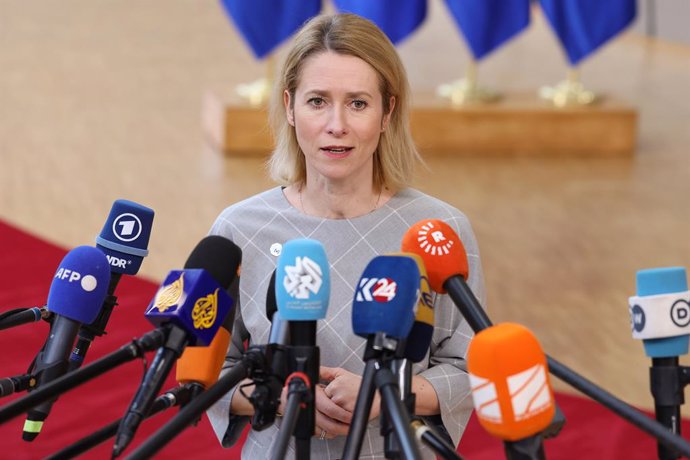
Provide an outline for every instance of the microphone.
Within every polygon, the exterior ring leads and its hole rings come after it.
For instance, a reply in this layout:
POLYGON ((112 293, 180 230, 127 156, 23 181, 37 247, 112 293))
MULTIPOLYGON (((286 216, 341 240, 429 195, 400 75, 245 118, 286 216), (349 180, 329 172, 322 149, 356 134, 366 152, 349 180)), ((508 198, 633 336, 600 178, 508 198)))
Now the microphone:
POLYGON ((144 257, 148 255, 148 244, 152 227, 154 213, 152 209, 128 200, 118 199, 113 203, 110 213, 100 234, 96 238, 96 246, 104 252, 111 266, 112 272, 120 274, 134 275, 138 272, 144 257))
MULTIPOLYGON (((475 332, 481 331, 492 325, 490 320, 465 281, 468 266, 465 252, 459 239, 450 226, 438 219, 419 221, 408 230, 403 238, 403 250, 419 254, 427 267, 432 290, 443 293, 445 288, 458 309, 475 332)), ((639 428, 655 437, 660 442, 690 457, 690 443, 666 429, 662 424, 649 418, 628 404, 607 392, 573 371, 558 361, 547 355, 548 366, 551 373, 639 428)), ((556 406, 556 416, 545 435, 555 436, 566 421, 556 406)))
MULTIPOLYGON (((206 346, 187 346, 178 360, 176 366, 176 381, 183 385, 190 385, 193 390, 192 398, 216 382, 221 371, 230 344, 232 327, 234 319, 235 309, 231 308, 210 344, 206 346)), ((238 282, 241 263, 241 251, 230 239, 217 235, 210 235, 200 241, 187 259, 184 268, 189 269, 199 268, 206 270, 220 286, 229 286, 232 292, 234 284, 238 282), (236 271, 231 269, 236 266, 236 271)), ((237 302, 238 294, 234 293, 229 296, 237 302)))
POLYGON ((421 257, 427 270, 430 285, 433 291, 443 294, 447 292, 468 323, 475 332, 491 326, 491 322, 469 287, 466 282, 469 272, 467 257, 464 247, 454 230, 446 223, 437 219, 421 220, 413 225, 403 236, 401 247, 403 251, 417 254, 421 257))
POLYGON ((96 247, 105 254, 111 268, 111 275, 106 297, 97 317, 91 323, 82 325, 79 331, 77 342, 70 357, 69 371, 78 369, 82 364, 92 341, 95 337, 104 335, 106 326, 113 309, 117 304, 117 299, 114 294, 122 274, 135 275, 138 271, 144 258, 148 253, 147 248, 150 236, 154 214, 153 210, 149 208, 128 200, 119 199, 114 202, 104 226, 100 234, 96 239, 96 247))
POLYGON ((276 295, 276 270, 274 270, 268 284, 266 300, 266 316, 271 322, 271 327, 269 333, 268 345, 261 347, 268 366, 264 369, 254 369, 250 376, 254 385, 254 389, 248 399, 254 407, 254 413, 251 418, 251 425, 254 430, 261 431, 274 423, 280 403, 280 396, 288 374, 288 355, 285 348, 289 345, 289 323, 282 318, 278 310, 276 295))
POLYGON ((269 281, 266 300, 266 317, 271 323, 271 328, 269 334, 268 344, 287 345, 290 343, 290 337, 288 323, 281 315, 278 309, 276 297, 276 290, 275 286, 276 278, 276 270, 274 270, 269 281))
MULTIPOLYGON (((367 340, 363 359, 366 363, 356 402, 350 429, 348 433, 342 459, 353 460, 359 457, 374 396, 377 374, 395 359, 402 359, 405 348, 405 339, 409 334, 415 320, 415 310, 420 297, 419 292, 421 276, 418 263, 414 258, 406 255, 381 255, 373 258, 362 273, 355 292, 352 309, 352 327, 355 334, 367 340)), ((392 411, 390 419, 398 435, 398 440, 408 458, 419 458, 419 451, 412 439, 409 417, 402 406, 399 394, 392 401, 390 395, 397 393, 389 384, 379 388, 382 398, 382 417, 385 411, 392 411)))
MULTIPOLYGON (((318 382, 320 361, 319 349, 316 345, 316 321, 326 317, 330 291, 330 280, 329 265, 324 247, 320 242, 310 239, 296 239, 285 242, 277 262, 275 290, 278 309, 281 318, 288 322, 291 345, 288 350, 287 365, 288 375, 296 372, 304 374, 311 383, 304 386, 305 393, 294 393, 294 398, 301 397, 305 405, 298 415, 297 423, 293 433, 286 432, 285 436, 295 435, 297 456, 309 455, 310 447, 310 440, 315 428, 315 387, 313 383, 318 382)), ((278 446, 284 445, 279 441, 278 446)))
MULTIPOLYGON (((688 287, 686 270, 683 266, 642 270, 638 271, 636 277, 637 295, 629 298, 629 309, 633 338, 642 340, 646 355, 653 359, 650 371, 650 385, 655 404, 655 415, 657 420, 672 432, 680 436, 681 432, 681 418, 680 407, 684 402, 684 387, 688 384, 687 369, 679 365, 679 356, 688 353, 690 334, 690 294, 688 287)), ((658 457, 664 459, 679 457, 678 452, 658 442, 658 457)))
POLYGON ((545 459, 541 432, 549 426, 555 414, 555 404, 548 373, 546 357, 534 335, 526 327, 513 323, 502 323, 488 328, 476 334, 470 344, 467 355, 467 360, 474 405, 480 424, 492 435, 503 440, 507 458, 511 460, 541 460, 545 459))
MULTIPOLYGON (((37 377, 33 390, 65 374, 68 369, 68 358, 80 325, 94 320, 103 304, 110 275, 110 267, 104 254, 96 248, 88 246, 79 246, 68 252, 61 262, 50 286, 47 302, 47 309, 54 314, 48 338, 35 360, 31 374, 37 377)), ((29 411, 24 425, 22 437, 25 441, 33 441, 40 432, 55 399, 38 405, 29 411)))
POLYGON ((118 429, 112 455, 116 458, 131 441, 138 426, 148 413, 155 398, 172 366, 175 359, 179 357, 186 345, 209 345, 231 309, 234 301, 225 292, 236 275, 240 262, 240 252, 238 247, 234 259, 225 260, 216 277, 221 281, 227 283, 221 288, 216 280, 204 269, 173 270, 169 274, 145 313, 146 318, 153 324, 166 332, 166 343, 157 352, 118 429))

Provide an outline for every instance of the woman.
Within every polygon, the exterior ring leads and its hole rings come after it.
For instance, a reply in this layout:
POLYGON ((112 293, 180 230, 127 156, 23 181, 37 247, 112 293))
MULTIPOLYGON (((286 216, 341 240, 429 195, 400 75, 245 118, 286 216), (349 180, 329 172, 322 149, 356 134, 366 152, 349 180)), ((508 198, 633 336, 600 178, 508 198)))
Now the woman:
MULTIPOLYGON (((265 313, 266 291, 283 242, 298 238, 313 238, 324 244, 331 269, 331 295, 326 319, 318 323, 317 343, 321 354, 321 382, 316 391, 316 432, 311 444, 313 459, 339 458, 342 453, 363 371, 364 340, 352 333, 351 312, 354 288, 368 262, 377 255, 399 251, 402 237, 409 227, 423 218, 443 219, 454 228, 466 248, 470 266, 469 284, 480 301, 484 302, 484 287, 477 244, 466 216, 450 205, 410 188, 414 165, 420 159, 412 141, 408 123, 409 90, 405 70, 391 42, 372 22, 351 14, 315 17, 296 36, 275 85, 270 118, 278 142, 269 164, 272 177, 282 185, 224 209, 210 231, 231 239, 244 250, 239 302, 226 367, 231 367, 242 354, 245 339, 251 344, 267 344, 270 325, 265 313)), ((428 361, 415 365, 413 384, 417 415, 439 414, 453 441, 458 444, 472 407, 464 358, 472 331, 445 294, 435 297, 435 327, 428 361)), ((208 412, 219 439, 227 445, 240 417, 253 414, 253 408, 241 392, 234 390, 208 412)), ((251 431, 243 449, 243 458, 269 458, 281 420, 261 432, 251 431)), ((379 401, 375 401, 360 458, 383 458, 383 442, 378 425, 379 401)), ((434 457, 427 448, 424 456, 434 457)))

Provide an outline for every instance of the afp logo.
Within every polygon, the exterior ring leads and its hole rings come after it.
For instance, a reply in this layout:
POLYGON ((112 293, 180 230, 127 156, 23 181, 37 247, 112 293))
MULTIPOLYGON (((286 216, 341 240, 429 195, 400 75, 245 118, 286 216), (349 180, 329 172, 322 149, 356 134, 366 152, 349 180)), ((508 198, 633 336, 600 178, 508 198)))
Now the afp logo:
POLYGON ((79 282, 83 291, 90 292, 97 288, 98 283, 96 278, 92 275, 88 275, 82 276, 80 273, 66 268, 60 267, 56 273, 54 277, 61 280, 67 280, 68 283, 79 282))
POLYGON ((141 235, 142 229, 142 224, 139 218, 134 213, 124 213, 117 216, 113 221, 112 228, 113 233, 118 240, 125 242, 130 242, 136 240, 141 235))
POLYGON ((393 280, 389 278, 361 278, 359 286, 356 295, 356 301, 364 301, 389 302, 395 298, 397 290, 397 283, 393 280))
POLYGON ((670 312, 671 319, 676 326, 683 328, 690 324, 690 304, 687 300, 679 299, 672 304, 670 312))

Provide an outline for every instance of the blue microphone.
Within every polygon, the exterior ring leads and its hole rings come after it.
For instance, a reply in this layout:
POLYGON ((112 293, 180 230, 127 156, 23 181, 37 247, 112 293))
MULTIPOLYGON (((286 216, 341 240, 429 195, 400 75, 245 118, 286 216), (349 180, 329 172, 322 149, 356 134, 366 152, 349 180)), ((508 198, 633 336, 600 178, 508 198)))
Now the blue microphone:
POLYGON ((355 292, 352 311, 352 322, 353 332, 357 335, 364 338, 379 334, 398 340, 404 339, 408 336, 415 319, 416 307, 419 296, 420 274, 416 261, 411 257, 403 255, 381 255, 372 259, 367 266, 361 276, 355 292))
MULTIPOLYGON (((37 378, 35 389, 59 377, 67 372, 69 355, 81 324, 88 324, 97 317, 106 295, 110 274, 110 267, 105 255, 96 248, 88 246, 79 246, 70 251, 62 260, 50 286, 47 302, 47 309, 54 314, 49 336, 42 350, 36 358, 32 372, 37 378)), ((39 405, 28 412, 23 431, 23 440, 33 441, 40 432, 53 404, 54 400, 39 405)))
MULTIPOLYGON (((643 340, 645 354, 653 359, 650 371, 650 382, 651 392, 654 398, 656 419, 673 433, 680 435, 680 407, 684 402, 684 387, 688 381, 684 374, 686 370, 679 365, 679 356, 688 353, 690 334, 690 293, 688 289, 686 269, 682 266, 639 270, 636 275, 637 295, 629 298, 629 308, 633 338, 643 340)), ((658 441, 657 449, 659 458, 678 458, 679 454, 658 441)))
POLYGON ((138 272, 143 260, 148 254, 148 247, 153 221, 154 213, 152 209, 128 200, 119 199, 114 202, 105 224, 100 234, 96 239, 97 247, 105 253, 113 272, 123 274, 134 275, 138 272))
POLYGON ((295 438, 295 446, 298 458, 309 455, 309 444, 315 428, 315 387, 319 377, 320 356, 319 349, 316 345, 316 321, 326 317, 330 293, 330 270, 324 247, 320 242, 310 239, 294 239, 284 244, 277 263, 275 288, 278 313, 283 320, 288 321, 290 344, 288 348, 287 369, 288 375, 298 373, 303 377, 290 380, 291 384, 301 389, 299 393, 290 391, 287 406, 292 407, 298 400, 305 403, 304 408, 288 420, 287 413, 283 421, 288 431, 277 442, 277 450, 283 450, 287 445, 287 438, 291 431, 295 438))
POLYGON ((276 299, 281 317, 288 321, 314 321, 325 318, 330 294, 330 280, 329 267, 325 251, 322 244, 316 240, 306 239, 296 239, 286 242, 283 246, 276 270, 276 299))
POLYGON ((352 308, 352 327, 355 334, 367 340, 363 358, 366 363, 342 457, 345 460, 353 460, 359 457, 377 386, 382 399, 381 424, 387 458, 392 445, 391 436, 394 429, 405 458, 421 458, 411 434, 409 416, 401 399, 400 386, 390 368, 395 366, 395 360, 404 359, 406 340, 412 328, 418 308, 421 275, 418 261, 410 255, 381 255, 373 258, 364 270, 356 287, 352 308))
POLYGON ((98 315, 92 322, 83 324, 79 330, 78 339, 70 357, 69 371, 73 371, 81 366, 91 344, 95 337, 104 335, 106 326, 113 309, 117 304, 117 299, 114 293, 123 274, 134 275, 138 272, 144 256, 148 254, 147 248, 152 226, 154 211, 144 206, 127 200, 116 200, 111 207, 110 213, 100 234, 96 239, 97 247, 104 253, 111 266, 111 274, 106 297, 98 315))

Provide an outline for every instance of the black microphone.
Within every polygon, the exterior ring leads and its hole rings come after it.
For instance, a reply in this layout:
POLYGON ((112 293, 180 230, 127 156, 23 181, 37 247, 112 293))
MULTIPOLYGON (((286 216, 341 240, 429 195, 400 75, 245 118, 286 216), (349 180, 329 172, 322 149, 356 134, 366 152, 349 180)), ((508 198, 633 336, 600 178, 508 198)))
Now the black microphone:
POLYGON ((287 345, 290 343, 290 337, 289 324, 281 315, 278 309, 275 290, 276 274, 276 270, 274 270, 269 281, 266 300, 266 317, 271 323, 268 344, 287 345))
MULTIPOLYGON (((107 283, 110 276, 110 267, 104 254, 96 248, 88 246, 79 246, 68 253, 61 262, 50 287, 47 303, 48 308, 55 315, 51 325, 49 336, 35 360, 30 374, 36 377, 36 388, 58 378, 67 372, 69 355, 79 328, 81 324, 91 322, 99 312, 106 294, 107 283)), ((22 438, 26 441, 33 441, 40 432, 55 399, 38 405, 29 411, 24 425, 22 438)))
MULTIPOLYGON (((241 250, 229 240, 223 239, 228 242, 228 250, 217 259, 222 262, 217 265, 213 264, 210 257, 201 261, 219 269, 215 275, 216 279, 203 269, 174 270, 170 272, 145 314, 148 320, 166 332, 166 344, 157 351, 152 363, 120 424, 113 449, 113 457, 117 457, 131 441, 139 425, 149 412, 153 402, 172 366, 187 345, 208 345, 224 322, 234 302, 225 291, 237 275, 241 257, 241 250), (225 283, 221 288, 219 282, 225 283)), ((219 237, 206 237, 218 241, 219 237)))

